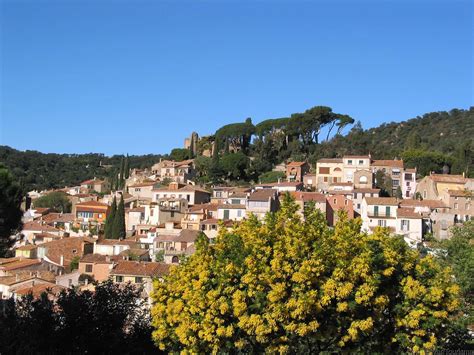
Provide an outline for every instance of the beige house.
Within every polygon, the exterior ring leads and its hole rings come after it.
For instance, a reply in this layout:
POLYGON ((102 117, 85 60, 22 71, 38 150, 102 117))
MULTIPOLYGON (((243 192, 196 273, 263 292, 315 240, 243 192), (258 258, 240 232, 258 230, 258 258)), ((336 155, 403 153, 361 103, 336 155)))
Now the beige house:
POLYGON ((303 179, 306 174, 310 171, 310 167, 308 163, 306 162, 302 162, 294 161, 286 164, 286 173, 287 181, 290 182, 303 182, 303 179))
POLYGON ((211 193, 199 187, 188 185, 183 185, 173 182, 175 183, 170 183, 168 187, 164 187, 158 188, 153 189, 153 202, 158 202, 159 199, 164 198, 172 198, 187 199, 188 205, 192 205, 206 203, 210 201, 211 193))
POLYGON ((86 193, 88 193, 94 191, 101 193, 107 192, 110 188, 110 187, 109 183, 105 180, 101 180, 96 178, 93 179, 84 181, 80 184, 80 188, 81 192, 86 193))
POLYGON ((321 159, 317 161, 316 168, 316 188, 320 191, 327 191, 331 183, 335 183, 342 182, 343 178, 343 169, 344 167, 343 160, 339 158, 333 159, 321 159))
POLYGON ((303 217, 305 207, 306 208, 312 203, 314 204, 314 208, 321 211, 322 213, 326 213, 326 196, 323 194, 315 192, 295 192, 291 194, 295 199, 296 203, 299 207, 298 213, 303 217))
POLYGON ((364 177, 362 181, 356 180, 357 177, 364 176, 361 172, 366 171, 371 172, 370 164, 371 160, 370 156, 362 155, 356 155, 352 156, 343 156, 343 182, 350 182, 354 183, 358 187, 363 184, 366 185, 362 187, 371 187, 371 184, 367 186, 368 182, 363 182, 365 181, 364 177))
POLYGON ((184 229, 196 230, 200 230, 200 222, 205 220, 209 218, 217 218, 217 209, 218 205, 211 203, 209 204, 202 204, 196 205, 189 207, 181 221, 181 227, 184 229))
POLYGON ((93 277, 95 281, 99 281, 99 282, 107 280, 110 276, 110 272, 113 266, 113 262, 112 257, 107 255, 93 254, 88 254, 81 258, 78 269, 80 274, 85 274, 93 277))
POLYGON ((419 181, 416 187, 416 193, 419 193, 423 199, 440 199, 442 194, 448 191, 461 190, 461 191, 465 189, 465 184, 469 181, 463 175, 459 175, 439 174, 431 173, 430 175, 425 177, 419 181))
POLYGON ((194 166, 194 159, 191 159, 178 162, 170 160, 163 160, 156 164, 152 168, 152 172, 161 178, 161 180, 167 178, 179 183, 185 184, 189 181, 191 181, 195 178, 196 172, 194 166))
POLYGON ((127 186, 127 190, 129 194, 130 194, 138 199, 138 201, 151 201, 153 196, 152 190, 156 182, 152 181, 145 181, 143 182, 137 183, 127 186))

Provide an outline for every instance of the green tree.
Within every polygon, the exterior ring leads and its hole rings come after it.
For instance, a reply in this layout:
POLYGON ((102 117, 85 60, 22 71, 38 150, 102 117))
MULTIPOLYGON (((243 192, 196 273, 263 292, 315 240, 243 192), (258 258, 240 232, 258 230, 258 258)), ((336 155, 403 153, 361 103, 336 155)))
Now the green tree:
POLYGON ((128 153, 125 159, 124 168, 124 178, 125 180, 129 178, 130 170, 130 165, 129 158, 128 153))
POLYGON ((34 208, 43 207, 49 208, 55 212, 70 213, 72 204, 68 198, 66 193, 57 191, 55 191, 40 197, 34 201, 34 208))
POLYGON ((170 154, 170 159, 176 161, 181 161, 193 158, 189 149, 180 148, 176 148, 172 150, 170 154))
POLYGON ((114 238, 113 237, 113 227, 115 218, 117 211, 117 206, 116 197, 114 196, 109 215, 107 216, 105 226, 104 234, 106 239, 114 238))
POLYGON ((403 199, 403 194, 402 190, 400 186, 398 186, 395 193, 394 197, 396 197, 398 199, 403 199))
POLYGON ((196 253, 171 270, 163 282, 154 282, 153 337, 160 349, 167 352, 224 353, 231 352, 254 353, 312 353, 329 352, 390 353, 432 351, 446 340, 446 327, 459 308, 458 286, 454 284, 449 270, 440 266, 432 256, 421 257, 418 252, 409 248, 402 238, 391 236, 388 230, 377 228, 371 236, 360 232, 361 219, 348 220, 342 213, 334 229, 328 228, 324 215, 316 209, 306 207, 304 220, 297 213, 298 207, 286 196, 279 213, 267 215, 264 224, 252 216, 230 231, 222 229, 213 245, 205 238, 199 238, 196 243, 196 253))
POLYGON ((7 169, 0 163, 0 256, 3 256, 8 248, 11 244, 10 236, 21 227, 21 222, 22 212, 20 208, 22 197, 19 184, 15 182, 13 177, 7 169))
POLYGON ((76 270, 78 269, 79 265, 80 257, 78 256, 76 256, 72 258, 70 265, 70 269, 71 271, 76 270))
POLYGON ((225 154, 220 160, 220 167, 224 173, 227 178, 234 180, 241 180, 245 179, 246 175, 246 170, 249 165, 249 160, 247 156, 242 152, 233 153, 225 154))
POLYGON ((117 210, 113 220, 112 228, 112 232, 110 238, 115 239, 122 239, 126 237, 125 216, 124 204, 123 195, 121 195, 121 198, 117 208, 117 210))

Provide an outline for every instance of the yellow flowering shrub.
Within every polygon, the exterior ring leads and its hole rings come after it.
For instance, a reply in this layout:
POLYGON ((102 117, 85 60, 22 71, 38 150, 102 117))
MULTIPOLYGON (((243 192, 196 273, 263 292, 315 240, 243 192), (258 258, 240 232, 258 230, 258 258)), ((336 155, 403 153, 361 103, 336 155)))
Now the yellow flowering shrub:
POLYGON ((236 348, 243 352, 298 353, 349 351, 364 352, 433 351, 444 335, 443 329, 457 309, 459 288, 453 283, 449 270, 444 269, 431 257, 421 257, 416 251, 409 249, 402 239, 390 236, 386 230, 378 229, 372 236, 360 232, 360 219, 349 220, 342 214, 335 228, 328 228, 324 215, 313 208, 306 209, 303 220, 296 212, 298 207, 287 197, 278 213, 268 215, 262 223, 252 216, 229 232, 223 228, 213 245, 203 236, 196 242, 196 253, 172 270, 165 280, 154 284, 152 316, 154 328, 153 338, 159 348, 168 352, 203 353, 234 352, 236 348))

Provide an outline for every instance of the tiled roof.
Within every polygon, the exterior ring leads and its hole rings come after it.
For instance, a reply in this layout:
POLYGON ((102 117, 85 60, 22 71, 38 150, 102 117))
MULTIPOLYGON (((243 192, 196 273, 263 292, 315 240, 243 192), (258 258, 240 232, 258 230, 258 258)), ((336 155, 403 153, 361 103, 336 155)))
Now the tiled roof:
POLYGON ((33 250, 37 248, 37 245, 29 244, 28 245, 24 245, 17 248, 15 249, 17 250, 24 251, 29 250, 33 250))
POLYGON ((397 211, 397 217, 409 218, 414 219, 421 219, 422 217, 422 215, 418 213, 415 212, 413 208, 406 208, 402 207, 404 208, 398 208, 397 211))
POLYGON ((134 248, 130 248, 132 249, 126 249, 119 253, 119 255, 124 256, 129 256, 131 255, 142 256, 150 253, 149 252, 147 249, 134 248))
POLYGON ((128 188, 145 187, 147 187, 155 185, 158 182, 152 181, 144 181, 144 182, 132 184, 133 185, 128 185, 128 188))
POLYGON ((63 266, 69 266, 73 258, 78 256, 81 257, 83 256, 83 248, 84 244, 88 243, 92 244, 96 241, 92 238, 86 237, 69 237, 56 240, 39 245, 38 248, 46 248, 46 257, 56 264, 60 264, 61 255, 63 258, 63 266))
POLYGON ((44 207, 38 207, 34 209, 38 214, 44 214, 50 211, 50 208, 44 207))
POLYGON ((41 264, 41 261, 38 259, 28 259, 24 258, 26 259, 19 259, 15 261, 8 263, 4 265, 0 265, 0 269, 6 271, 10 271, 29 267, 35 265, 41 264))
POLYGON ((110 264, 114 261, 120 260, 123 259, 119 256, 109 256, 98 254, 85 254, 80 260, 81 263, 87 263, 106 264, 110 264))
POLYGON ((161 241, 182 242, 186 242, 190 243, 195 241, 200 232, 201 231, 184 229, 179 234, 175 235, 160 235, 155 238, 155 241, 161 241))
POLYGON ((343 159, 341 158, 323 158, 318 160, 317 163, 343 163, 343 159))
POLYGON ((49 282, 45 282, 47 283, 38 283, 33 286, 26 287, 24 288, 20 288, 15 290, 14 293, 20 296, 25 296, 23 295, 31 294, 34 298, 38 298, 45 292, 49 292, 55 295, 58 295, 61 291, 66 289, 65 287, 49 282))
POLYGON ((132 240, 128 240, 112 239, 104 239, 97 241, 96 245, 132 245, 136 244, 136 241, 132 240))
POLYGON ((435 208, 446 208, 448 207, 443 201, 439 200, 433 200, 427 199, 423 200, 405 199, 404 200, 400 200, 400 206, 403 207, 426 207, 434 209, 435 208))
POLYGON ((371 166, 382 166, 393 167, 401 169, 403 169, 403 160, 374 160, 371 164, 371 166))
POLYGON ((47 223, 62 222, 70 222, 74 221, 74 215, 71 213, 63 213, 65 214, 57 213, 49 213, 41 218, 41 220, 47 222, 47 223))
POLYGON ((308 202, 311 201, 322 202, 326 202, 326 198, 324 194, 319 193, 315 192, 292 192, 291 195, 298 201, 308 202))
POLYGON ((217 209, 218 204, 197 204, 188 208, 188 212, 190 213, 197 212, 203 210, 216 211, 217 209))
POLYGON ((335 183, 331 183, 330 186, 351 186, 355 185, 351 182, 333 182, 335 183))
POLYGON ((261 190, 257 190, 254 192, 249 196, 249 201, 267 201, 272 197, 276 196, 277 190, 273 189, 259 189, 261 190))
POLYGON ((44 233, 44 232, 42 233, 34 233, 34 239, 43 239, 47 238, 56 239, 62 239, 62 237, 54 234, 48 233, 44 233))
POLYGON ((398 206, 399 202, 396 198, 390 197, 365 197, 366 200, 368 205, 383 205, 394 206, 398 206))
POLYGON ((32 231, 51 232, 60 232, 60 230, 46 224, 42 224, 37 222, 28 222, 23 224, 23 230, 28 231, 32 231))
POLYGON ((289 163, 288 162, 287 166, 292 167, 299 167, 304 165, 308 163, 304 162, 300 162, 294 161, 289 163))
POLYGON ((170 265, 164 263, 152 262, 123 261, 118 261, 109 274, 113 275, 136 276, 154 277, 158 277, 166 275, 169 271, 170 265))
POLYGON ((434 182, 451 183, 456 183, 463 184, 467 182, 467 179, 461 175, 438 174, 437 174, 433 174, 429 176, 434 182))

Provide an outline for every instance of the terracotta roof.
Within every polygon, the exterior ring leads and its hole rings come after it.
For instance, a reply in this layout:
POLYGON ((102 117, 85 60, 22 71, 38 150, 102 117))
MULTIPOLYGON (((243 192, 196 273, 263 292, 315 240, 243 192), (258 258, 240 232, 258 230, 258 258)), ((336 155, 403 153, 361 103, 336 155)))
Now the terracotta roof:
POLYGON ((119 253, 119 255, 124 256, 128 256, 132 255, 141 256, 149 254, 149 251, 146 249, 136 248, 132 248, 130 249, 126 249, 119 253))
POLYGON ((40 214, 44 214, 50 211, 50 208, 44 207, 38 207, 33 209, 35 210, 35 211, 40 214))
POLYGON ((37 222, 28 222, 23 224, 23 230, 28 231, 32 231, 51 232, 57 232, 57 233, 61 232, 60 230, 46 224, 42 224, 37 222))
POLYGON ((152 262, 123 261, 118 261, 109 274, 113 275, 136 276, 154 277, 158 277, 166 275, 169 271, 170 265, 164 263, 152 262))
POLYGON ((304 162, 300 162, 294 161, 289 163, 288 162, 287 166, 291 167, 295 166, 293 167, 299 167, 304 165, 308 163, 304 162))
POLYGON ((313 192, 292 192, 291 194, 297 201, 310 202, 308 201, 322 202, 326 202, 326 198, 324 194, 313 192))
POLYGON ((423 200, 405 199, 404 200, 400 200, 400 206, 403 207, 412 207, 410 208, 419 207, 427 207, 432 209, 437 208, 446 208, 448 207, 443 201, 439 200, 433 200, 427 199, 423 200))
POLYGON ((0 269, 6 271, 10 271, 24 268, 31 267, 31 266, 41 264, 41 260, 37 259, 28 259, 24 258, 26 259, 19 259, 15 261, 8 263, 4 265, 0 265, 0 269))
POLYGON ((190 213, 197 212, 201 210, 205 210, 216 211, 218 205, 216 204, 197 204, 188 208, 188 212, 190 213))
POLYGON ((161 241, 182 242, 186 242, 190 243, 195 241, 200 232, 201 231, 184 229, 179 234, 171 235, 160 235, 155 238, 155 241, 161 241))
POLYGON ((467 182, 467 179, 461 175, 438 174, 437 174, 432 174, 428 177, 430 178, 435 182, 454 183, 456 183, 463 184, 467 182))
POLYGON ((404 171, 405 169, 405 173, 416 173, 417 169, 415 168, 405 168, 404 171))
POLYGON ((20 288, 15 290, 14 293, 20 296, 23 296, 31 293, 34 298, 39 298, 43 293, 48 292, 57 295, 63 290, 67 289, 66 288, 60 285, 55 284, 50 282, 45 282, 47 283, 38 283, 33 286, 26 287, 24 288, 20 288))
POLYGON ((247 194, 249 193, 245 192, 242 192, 239 191, 235 192, 230 195, 229 194, 229 198, 247 198, 247 194))
POLYGON ((41 220, 47 222, 47 223, 62 222, 70 222, 74 221, 74 215, 71 213, 63 213, 65 214, 59 213, 49 213, 41 218, 41 220))
POLYGON ((277 190, 273 189, 259 189, 261 190, 257 190, 250 195, 249 197, 249 201, 267 201, 272 197, 276 196, 277 192, 277 190))
POLYGON ((343 159, 341 158, 325 158, 317 160, 317 163, 343 163, 343 159))
POLYGON ((63 256, 63 266, 69 266, 71 262, 74 257, 82 257, 84 252, 83 250, 84 244, 88 243, 92 244, 96 241, 92 238, 86 237, 69 237, 67 238, 63 238, 59 240, 56 240, 39 245, 38 248, 45 248, 46 250, 45 255, 48 259, 57 264, 61 264, 60 263, 61 256, 63 256))
POLYGON ((222 186, 217 186, 212 188, 213 191, 230 191, 234 189, 234 187, 222 186))
POLYGON ((421 219, 422 217, 422 215, 418 213, 415 212, 413 208, 398 208, 397 211, 397 217, 401 217, 415 219, 421 219))
POLYGON ((55 282, 55 276, 52 272, 46 271, 40 271, 18 270, 8 276, 0 276, 0 284, 5 285, 13 285, 20 282, 31 280, 39 279, 50 282, 55 282))
POLYGON ((374 160, 373 162, 372 160, 371 166, 382 166, 393 167, 401 169, 404 167, 403 160, 374 160))
POLYGON ((390 197, 365 197, 366 200, 368 205, 381 205, 398 206, 399 202, 396 198, 390 197))
POLYGON ((49 233, 34 233, 34 239, 43 239, 47 238, 56 239, 62 239, 62 237, 61 236, 49 233))

